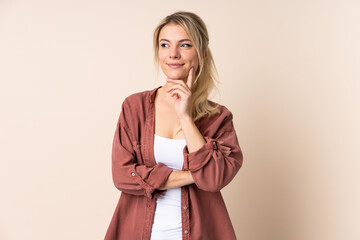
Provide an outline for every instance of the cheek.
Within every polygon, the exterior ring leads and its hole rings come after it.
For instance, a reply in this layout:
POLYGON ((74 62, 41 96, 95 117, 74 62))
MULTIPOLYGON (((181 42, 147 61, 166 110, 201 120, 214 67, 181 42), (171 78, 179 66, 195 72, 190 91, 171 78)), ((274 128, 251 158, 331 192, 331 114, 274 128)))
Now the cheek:
POLYGON ((190 57, 189 55, 189 59, 191 59, 192 64, 198 65, 197 64, 199 63, 197 54, 195 53, 193 53, 193 55, 192 53, 190 57))
POLYGON ((162 60, 165 58, 165 55, 163 51, 159 50, 158 53, 158 57, 161 61, 162 60))
POLYGON ((195 66, 196 69, 199 65, 199 62, 197 58, 195 58, 190 61, 192 66, 195 66))

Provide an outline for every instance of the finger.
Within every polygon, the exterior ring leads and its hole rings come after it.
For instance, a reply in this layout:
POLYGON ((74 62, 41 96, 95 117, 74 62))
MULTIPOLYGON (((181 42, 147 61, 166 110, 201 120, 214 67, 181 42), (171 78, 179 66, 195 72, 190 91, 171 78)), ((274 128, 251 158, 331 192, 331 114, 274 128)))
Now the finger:
POLYGON ((189 72, 188 77, 186 84, 189 88, 190 89, 191 89, 193 81, 193 77, 194 67, 192 67, 189 72))
POLYGON ((230 155, 231 151, 230 150, 226 150, 222 149, 221 152, 222 150, 223 154, 228 155, 226 156, 230 155))
POLYGON ((226 152, 230 151, 232 149, 228 149, 222 148, 221 151, 226 152))
POLYGON ((174 92, 175 93, 172 93, 169 95, 177 100, 179 100, 180 99, 181 101, 181 96, 180 98, 179 94, 174 92))
POLYGON ((186 88, 188 88, 190 92, 191 92, 191 91, 187 84, 184 84, 186 83, 182 80, 180 80, 168 79, 167 77, 166 81, 178 84, 185 87, 186 88))
POLYGON ((191 90, 187 88, 187 86, 185 87, 181 85, 177 84, 175 85, 170 87, 165 91, 169 92, 175 89, 180 89, 186 93, 187 95, 191 95, 191 90))
POLYGON ((231 148, 230 147, 222 146, 221 147, 221 148, 227 150, 231 150, 231 148))
POLYGON ((177 100, 182 98, 176 93, 171 93, 171 97, 175 98, 177 100))
POLYGON ((176 99, 185 99, 187 95, 186 93, 179 89, 175 89, 173 90, 172 90, 170 94, 172 95, 170 96, 174 96, 178 95, 179 97, 176 99))
POLYGON ((166 82, 167 81, 175 82, 180 84, 180 83, 185 81, 178 79, 176 79, 166 78, 166 82))

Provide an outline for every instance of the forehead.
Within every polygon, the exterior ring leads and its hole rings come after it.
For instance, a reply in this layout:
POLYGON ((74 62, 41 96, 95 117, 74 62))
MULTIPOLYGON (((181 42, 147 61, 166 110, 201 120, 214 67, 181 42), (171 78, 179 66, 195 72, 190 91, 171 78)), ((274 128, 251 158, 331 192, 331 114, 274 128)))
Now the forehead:
POLYGON ((182 26, 179 25, 174 23, 172 23, 165 25, 161 30, 159 36, 159 40, 165 38, 163 39, 167 39, 171 41, 176 41, 184 39, 190 39, 188 35, 182 26))

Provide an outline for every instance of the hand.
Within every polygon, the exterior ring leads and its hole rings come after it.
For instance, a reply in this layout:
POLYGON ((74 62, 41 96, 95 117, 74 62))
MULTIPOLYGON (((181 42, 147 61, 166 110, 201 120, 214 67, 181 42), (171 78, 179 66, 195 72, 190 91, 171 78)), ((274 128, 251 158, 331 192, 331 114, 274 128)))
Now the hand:
POLYGON ((170 95, 174 98, 174 105, 175 111, 179 119, 181 119, 185 117, 191 117, 191 89, 193 82, 193 77, 194 67, 192 67, 189 72, 186 84, 183 80, 176 80, 167 78, 166 81, 173 83, 175 84, 165 91, 171 94, 170 95))
POLYGON ((231 152, 231 148, 223 145, 221 144, 225 143, 221 140, 217 141, 220 143, 220 149, 223 153, 225 156, 229 156, 231 152))

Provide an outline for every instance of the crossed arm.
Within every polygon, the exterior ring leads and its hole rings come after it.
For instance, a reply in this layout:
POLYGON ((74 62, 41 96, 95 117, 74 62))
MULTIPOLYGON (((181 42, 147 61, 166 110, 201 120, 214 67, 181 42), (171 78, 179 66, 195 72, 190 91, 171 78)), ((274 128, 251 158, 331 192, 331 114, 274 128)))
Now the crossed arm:
POLYGON ((167 180, 160 188, 157 189, 162 190, 164 190, 172 188, 183 187, 181 186, 189 185, 194 183, 194 181, 190 172, 191 171, 174 171, 176 170, 172 171, 167 180))
POLYGON ((195 183, 198 188, 207 191, 216 192, 229 183, 242 165, 242 155, 233 126, 231 113, 228 112, 211 121, 214 130, 209 130, 208 135, 202 136, 192 119, 183 119, 182 126, 187 145, 187 152, 182 153, 188 160, 188 171, 174 171, 161 162, 151 167, 139 164, 134 159, 134 149, 136 149, 135 140, 131 140, 131 131, 124 120, 124 115, 120 115, 119 121, 117 127, 114 137, 112 152, 112 168, 114 184, 121 191, 129 194, 138 195, 144 195, 149 198, 157 197, 164 190, 189 185, 195 183), (215 129, 216 125, 220 127, 215 129))
MULTIPOLYGON (((187 146, 189 152, 195 151, 201 148, 206 142, 198 129, 193 121, 190 117, 186 117, 180 120, 180 121, 185 138, 187 146)), ((165 189, 181 187, 187 185, 193 184, 194 180, 192 176, 190 171, 172 171, 167 180, 158 190, 165 190, 165 189)))

